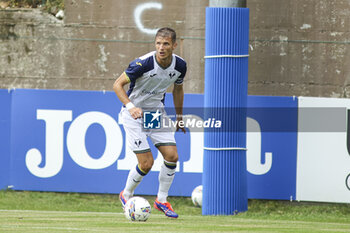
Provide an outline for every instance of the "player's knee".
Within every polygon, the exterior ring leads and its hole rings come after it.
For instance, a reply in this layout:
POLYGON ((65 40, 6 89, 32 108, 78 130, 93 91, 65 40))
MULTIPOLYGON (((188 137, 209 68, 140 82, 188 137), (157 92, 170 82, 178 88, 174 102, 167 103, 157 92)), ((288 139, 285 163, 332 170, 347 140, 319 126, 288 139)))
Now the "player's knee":
POLYGON ((178 153, 175 151, 172 152, 167 154, 166 158, 164 159, 170 162, 177 162, 178 160, 178 153))
POLYGON ((152 160, 146 160, 148 161, 144 161, 139 164, 141 168, 141 170, 145 172, 146 173, 148 173, 151 169, 153 165, 154 161, 152 160))

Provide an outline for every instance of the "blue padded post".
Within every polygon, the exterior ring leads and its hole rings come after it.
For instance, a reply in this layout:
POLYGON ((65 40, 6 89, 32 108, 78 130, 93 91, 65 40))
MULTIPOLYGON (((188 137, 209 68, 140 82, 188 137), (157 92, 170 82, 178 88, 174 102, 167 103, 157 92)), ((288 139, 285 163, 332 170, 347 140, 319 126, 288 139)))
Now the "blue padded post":
POLYGON ((230 215, 247 210, 246 145, 246 116, 248 69, 249 25, 249 9, 245 8, 209 8, 206 9, 206 37, 205 47, 206 51, 205 62, 205 104, 205 119, 210 118, 214 118, 222 121, 222 127, 218 129, 206 129, 204 135, 203 186, 203 196, 202 215, 230 215))

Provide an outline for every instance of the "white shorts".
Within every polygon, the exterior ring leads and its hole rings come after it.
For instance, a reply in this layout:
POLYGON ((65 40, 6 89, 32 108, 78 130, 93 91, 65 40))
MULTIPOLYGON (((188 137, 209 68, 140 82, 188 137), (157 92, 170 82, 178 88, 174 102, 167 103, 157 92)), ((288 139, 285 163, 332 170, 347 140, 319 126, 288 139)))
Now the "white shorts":
MULTIPOLYGON (((134 153, 143 153, 151 151, 147 139, 149 136, 152 142, 156 147, 170 145, 176 145, 174 136, 175 128, 172 126, 166 128, 154 129, 144 129, 143 124, 143 118, 133 119, 128 110, 124 107, 122 107, 119 118, 121 116, 123 126, 126 133, 126 139, 128 142, 129 146, 134 153)), ((161 117, 169 121, 169 119, 164 110, 161 117)))

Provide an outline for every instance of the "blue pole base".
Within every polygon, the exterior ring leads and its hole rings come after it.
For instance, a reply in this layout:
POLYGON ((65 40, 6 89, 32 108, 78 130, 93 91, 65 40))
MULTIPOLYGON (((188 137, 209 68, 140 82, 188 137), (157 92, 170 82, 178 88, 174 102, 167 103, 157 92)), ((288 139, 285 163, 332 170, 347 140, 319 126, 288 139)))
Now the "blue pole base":
POLYGON ((246 151, 205 151, 204 156, 204 170, 206 171, 203 175, 203 190, 202 213, 204 215, 234 215, 240 212, 248 211, 246 172, 247 174, 246 165, 246 151))

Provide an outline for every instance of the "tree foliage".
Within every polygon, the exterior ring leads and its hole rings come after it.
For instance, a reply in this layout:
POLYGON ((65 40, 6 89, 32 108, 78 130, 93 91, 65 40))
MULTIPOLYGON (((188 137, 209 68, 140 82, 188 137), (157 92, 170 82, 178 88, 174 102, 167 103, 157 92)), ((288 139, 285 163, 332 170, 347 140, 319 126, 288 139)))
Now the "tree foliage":
POLYGON ((64 8, 64 0, 6 0, 2 0, 3 3, 6 3, 8 7, 13 8, 39 8, 48 12, 52 14, 56 14, 59 10, 63 10, 64 8))

